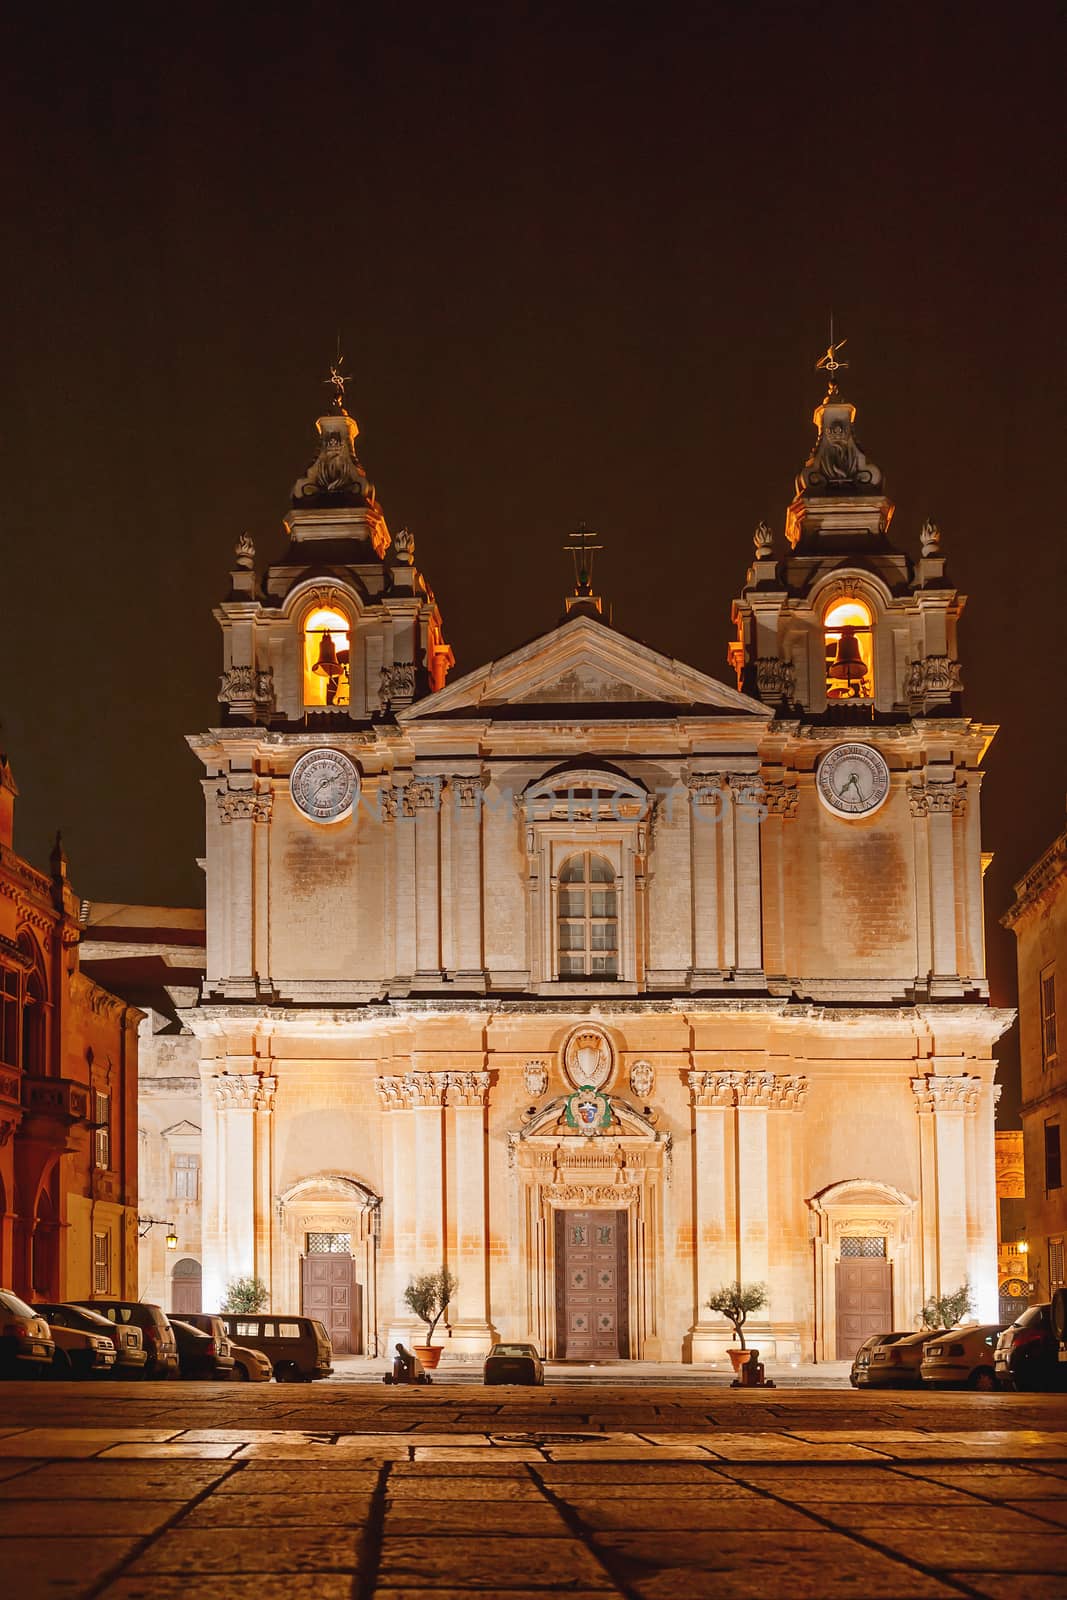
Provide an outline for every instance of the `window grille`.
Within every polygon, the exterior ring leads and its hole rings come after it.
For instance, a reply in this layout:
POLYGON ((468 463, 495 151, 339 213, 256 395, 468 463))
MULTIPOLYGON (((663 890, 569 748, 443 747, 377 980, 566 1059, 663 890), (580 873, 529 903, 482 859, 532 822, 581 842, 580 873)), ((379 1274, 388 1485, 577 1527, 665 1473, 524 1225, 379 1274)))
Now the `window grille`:
POLYGON ((1049 1240, 1048 1247, 1049 1269, 1049 1285, 1050 1293, 1064 1284, 1064 1243, 1063 1238, 1049 1240))
POLYGON ((1062 1187, 1062 1167, 1060 1133, 1060 1125, 1058 1121, 1047 1121, 1044 1128, 1045 1164, 1045 1187, 1048 1192, 1062 1187))
POLYGON ((843 1236, 840 1241, 840 1254, 842 1258, 855 1257, 884 1258, 886 1254, 886 1238, 882 1236, 843 1236))
POLYGON ((94 1233, 93 1246, 93 1278, 95 1294, 108 1294, 111 1290, 111 1241, 109 1233, 94 1233))
POLYGON ((1040 1005, 1042 1052, 1043 1063, 1047 1066, 1055 1062, 1057 1057, 1056 1005, 1055 990, 1055 969, 1047 969, 1040 976, 1040 1005))
POLYGON ((351 1233, 334 1233, 316 1232, 306 1234, 306 1254, 351 1254, 351 1233))
POLYGON ((0 970, 0 1062, 10 1067, 17 1067, 19 1062, 19 974, 15 970, 4 968, 0 970))
POLYGON ((97 1169, 106 1170, 110 1168, 110 1094, 96 1093, 94 1099, 94 1165, 97 1169))
POLYGON ((615 978, 618 974, 618 916, 614 869, 607 859, 587 850, 568 858, 559 871, 558 908, 559 977, 564 978, 594 977, 615 978))
POLYGON ((198 1199, 199 1191, 200 1159, 198 1155, 187 1153, 175 1153, 173 1160, 173 1198, 194 1201, 198 1199))

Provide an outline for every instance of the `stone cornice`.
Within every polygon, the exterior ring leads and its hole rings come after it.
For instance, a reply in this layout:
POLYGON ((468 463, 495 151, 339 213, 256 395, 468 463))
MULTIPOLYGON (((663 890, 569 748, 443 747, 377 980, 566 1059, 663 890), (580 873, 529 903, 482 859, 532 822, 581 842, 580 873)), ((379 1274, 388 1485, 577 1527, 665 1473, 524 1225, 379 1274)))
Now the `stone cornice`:
POLYGON ((1021 918, 1044 902, 1053 898, 1067 880, 1067 832, 1063 832, 1053 843, 1026 874, 1014 885, 1015 901, 1000 920, 1003 926, 1012 929, 1021 918))

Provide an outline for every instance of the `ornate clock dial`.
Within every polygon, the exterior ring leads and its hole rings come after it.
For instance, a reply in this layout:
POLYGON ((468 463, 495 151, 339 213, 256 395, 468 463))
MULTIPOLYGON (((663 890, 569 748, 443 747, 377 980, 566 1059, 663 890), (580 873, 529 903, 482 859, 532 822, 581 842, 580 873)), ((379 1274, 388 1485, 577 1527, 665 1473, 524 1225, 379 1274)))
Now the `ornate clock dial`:
POLYGON ((359 792, 360 778, 356 765, 342 752, 329 747, 306 752, 294 765, 290 779, 290 793, 297 808, 310 819, 321 822, 339 821, 350 814, 359 792))
POLYGON ((819 762, 816 780, 820 800, 835 815, 845 817, 866 817, 877 811, 889 796, 889 768, 879 752, 870 746, 859 743, 848 743, 836 746, 825 754, 819 762))

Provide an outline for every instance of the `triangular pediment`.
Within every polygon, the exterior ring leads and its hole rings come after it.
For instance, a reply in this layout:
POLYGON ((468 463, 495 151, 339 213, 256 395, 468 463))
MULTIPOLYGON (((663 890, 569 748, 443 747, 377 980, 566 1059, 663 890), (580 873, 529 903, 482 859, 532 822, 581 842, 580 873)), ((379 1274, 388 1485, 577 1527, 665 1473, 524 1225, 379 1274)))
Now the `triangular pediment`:
POLYGON ((399 714, 399 722, 452 717, 535 720, 541 715, 557 720, 573 707, 575 716, 670 717, 681 715, 771 718, 769 708, 684 663, 665 656, 593 618, 582 615, 505 656, 463 676, 399 714))
POLYGON ((162 1137, 170 1139, 177 1138, 199 1137, 202 1129, 197 1125, 187 1120, 183 1120, 162 1130, 162 1137))

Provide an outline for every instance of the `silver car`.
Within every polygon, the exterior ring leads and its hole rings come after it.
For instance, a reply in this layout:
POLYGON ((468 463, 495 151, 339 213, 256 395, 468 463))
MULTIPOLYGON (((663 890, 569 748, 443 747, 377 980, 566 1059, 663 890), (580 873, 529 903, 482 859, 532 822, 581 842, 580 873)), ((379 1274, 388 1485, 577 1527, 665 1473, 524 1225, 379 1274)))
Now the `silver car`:
POLYGON ((1004 1325, 972 1325, 950 1329, 936 1337, 924 1347, 920 1370, 922 1381, 932 1386, 962 1385, 979 1390, 994 1390, 998 1387, 995 1369, 996 1346, 1004 1325))

